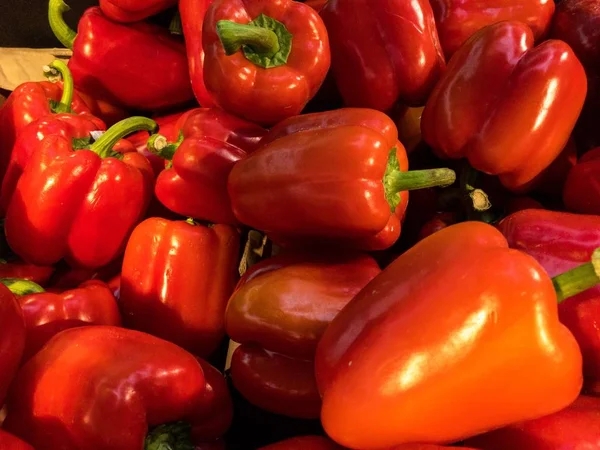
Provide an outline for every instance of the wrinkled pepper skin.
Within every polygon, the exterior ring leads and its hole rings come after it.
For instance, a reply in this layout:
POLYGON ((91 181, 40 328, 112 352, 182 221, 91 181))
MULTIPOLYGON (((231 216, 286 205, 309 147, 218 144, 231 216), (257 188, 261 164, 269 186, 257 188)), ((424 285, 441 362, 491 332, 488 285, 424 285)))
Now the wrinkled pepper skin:
POLYGON ((585 214, 593 214, 600 215, 600 187, 598 181, 600 174, 600 147, 587 152, 583 155, 575 166, 570 170, 565 183, 563 193, 563 201, 567 209, 574 212, 585 214))
POLYGON ((554 1, 538 0, 481 0, 468 2, 457 0, 432 0, 431 4, 435 17, 441 45, 448 60, 473 34, 485 27, 500 22, 510 20, 518 21, 527 24, 532 31, 534 38, 538 42, 545 38, 548 33, 555 8, 554 1))
POLYGON ((128 23, 140 21, 157 14, 176 5, 178 0, 100 0, 99 3, 100 8, 105 16, 116 22, 128 23))
POLYGON ((457 159, 466 157, 474 168, 490 175, 498 175, 503 185, 510 190, 517 192, 527 190, 531 181, 557 157, 566 144, 584 103, 587 87, 584 69, 568 45, 561 41, 546 41, 534 48, 532 32, 527 25, 519 22, 502 22, 481 30, 457 51, 430 97, 424 110, 421 124, 423 137, 439 157, 457 159), (522 100, 526 91, 527 101, 522 100))
POLYGON ((153 173, 149 162, 135 151, 122 155, 122 160, 112 157, 103 157, 90 150, 73 150, 72 142, 59 135, 50 135, 44 139, 34 151, 17 185, 6 214, 5 229, 7 241, 14 252, 27 262, 40 265, 52 265, 65 258, 72 267, 98 268, 106 265, 121 255, 129 235, 144 214, 152 194, 153 173))
POLYGON ((225 318, 227 335, 236 342, 258 344, 268 350, 303 359, 312 359, 319 340, 328 325, 344 306, 372 279, 381 271, 375 260, 370 255, 349 254, 314 256, 287 254, 270 258, 251 267, 239 284, 229 301, 225 318))
MULTIPOLYGON (((600 247, 600 216, 573 214, 542 210, 524 210, 508 216, 498 224, 498 228, 505 236, 510 247, 526 252, 537 260, 551 277, 573 268, 587 261, 596 247, 600 247)), ((586 381, 600 381, 600 333, 597 328, 600 317, 600 287, 594 287, 563 302, 558 306, 559 316, 562 323, 568 327, 577 340, 583 356, 583 371, 586 381)))
POLYGON ((25 442, 14 436, 0 429, 0 449, 5 450, 36 450, 25 442))
POLYGON ((205 55, 202 43, 203 41, 203 28, 204 18, 209 7, 213 0, 179 0, 179 8, 185 41, 188 61, 189 71, 192 87, 196 99, 201 106, 207 108, 216 106, 206 87, 204 80, 204 61, 205 55))
POLYGON ((90 132, 106 130, 106 126, 100 119, 88 114, 81 114, 77 115, 64 113, 46 116, 33 122, 23 129, 15 143, 0 190, 0 214, 5 214, 18 182, 33 153, 39 146, 39 142, 50 136, 61 136, 68 140, 90 138, 90 132))
POLYGON ((0 366, 2 369, 0 372, 0 403, 4 403, 8 388, 19 366, 25 345, 26 333, 24 319, 20 308, 15 297, 9 289, 5 285, 0 285, 0 366))
POLYGON ((315 373, 323 401, 321 419, 327 434, 340 444, 356 449, 376 449, 411 443, 445 444, 520 421, 537 418, 561 410, 576 399, 582 386, 581 354, 573 335, 558 321, 557 298, 552 282, 540 264, 524 253, 508 248, 507 241, 497 229, 481 222, 463 222, 443 229, 417 244, 398 258, 370 283, 337 315, 318 344, 315 373), (481 408, 481 404, 496 404, 496 408, 481 408))
POLYGON ((208 10, 203 24, 204 80, 207 89, 216 105, 237 116, 268 127, 287 118, 298 115, 317 92, 324 81, 330 66, 330 54, 328 34, 325 25, 317 12, 309 6, 290 0, 275 0, 268 2, 261 0, 214 0, 208 10), (247 59, 242 50, 228 56, 225 52, 217 30, 217 23, 223 20, 243 24, 248 24, 262 14, 281 22, 292 36, 291 50, 284 64, 274 67, 262 67, 247 59))
POLYGON ((292 438, 269 445, 260 448, 259 450, 343 450, 343 448, 327 438, 320 436, 303 436, 292 438))
POLYGON ((20 297, 18 301, 23 313, 27 332, 26 343, 22 361, 26 362, 46 344, 53 336, 66 329, 90 325, 102 325, 121 326, 121 319, 117 304, 112 292, 103 281, 93 280, 84 283, 78 288, 66 291, 59 294, 50 292, 37 293, 20 297))
POLYGON ((22 261, 0 262, 0 279, 7 278, 27 280, 32 281, 42 286, 46 286, 56 270, 53 266, 39 266, 26 263, 22 261))
POLYGON ((401 0, 387 0, 374 3, 368 0, 330 0, 320 12, 330 35, 332 58, 332 68, 337 84, 346 106, 371 108, 386 112, 399 102, 412 106, 423 106, 445 66, 444 58, 437 33, 433 12, 428 1, 420 0, 408 2, 401 0))
POLYGON ((142 449, 149 427, 187 419, 201 401, 205 392, 206 383, 202 368, 194 356, 173 344, 143 333, 116 327, 96 326, 69 329, 56 336, 19 371, 7 404, 8 413, 4 425, 5 429, 30 443, 38 450, 76 450, 85 448, 91 450, 121 450, 142 449))
POLYGON ((314 374, 314 362, 310 360, 304 360, 293 358, 266 350, 258 346, 247 344, 243 344, 234 351, 231 361, 230 374, 234 386, 250 403, 273 413, 303 419, 318 419, 321 409, 321 401, 314 374))
POLYGON ((386 199, 383 180, 391 148, 395 148, 400 172, 408 170, 408 159, 403 146, 398 140, 397 130, 393 121, 383 113, 374 110, 349 108, 329 112, 309 114, 289 119, 272 128, 262 141, 259 149, 235 165, 229 177, 228 189, 234 212, 239 222, 277 236, 276 240, 316 238, 326 240, 338 240, 340 244, 359 249, 370 249, 373 241, 384 235, 380 248, 387 248, 396 241, 400 233, 400 223, 407 205, 408 192, 399 192, 399 202, 394 213, 390 213, 390 205, 386 199))
POLYGON ((512 425, 468 440, 468 444, 483 450, 542 450, 557 449, 582 450, 600 448, 600 398, 580 396, 575 402, 559 412, 537 419, 512 425))
POLYGON ((138 225, 132 234, 126 248, 121 276, 120 305, 124 323, 127 327, 143 331, 173 342, 198 356, 208 356, 214 351, 225 335, 224 319, 227 302, 235 286, 239 245, 239 234, 235 228, 220 224, 208 227, 183 221, 171 221, 159 218, 150 218, 138 225))

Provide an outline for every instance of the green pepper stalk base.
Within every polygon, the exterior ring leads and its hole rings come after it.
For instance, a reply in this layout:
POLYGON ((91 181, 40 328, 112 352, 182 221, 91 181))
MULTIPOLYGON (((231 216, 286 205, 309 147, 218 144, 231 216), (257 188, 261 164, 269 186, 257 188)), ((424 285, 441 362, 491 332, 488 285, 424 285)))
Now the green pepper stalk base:
POLYGON ((157 134, 151 135, 147 143, 147 149, 152 153, 168 161, 172 161, 176 151, 183 142, 184 138, 183 133, 180 131, 179 136, 177 141, 173 143, 169 143, 167 139, 163 135, 157 134))
POLYGON ((72 49, 77 33, 68 26, 63 17, 64 13, 70 10, 70 7, 62 0, 49 0, 48 13, 49 24, 56 38, 67 48, 72 49))
POLYGON ((67 64, 60 60, 55 60, 49 65, 44 67, 45 74, 50 77, 55 75, 57 72, 61 76, 63 83, 63 90, 61 98, 58 103, 51 101, 51 108, 54 113, 71 113, 71 105, 73 100, 74 90, 74 81, 67 64))
POLYGON ((175 423, 160 425, 149 432, 145 440, 144 446, 144 450, 194 450, 195 448, 191 441, 191 426, 183 422, 175 422, 175 423))
POLYGON ((148 131, 152 133, 156 132, 158 128, 158 124, 153 120, 145 117, 135 116, 123 120, 117 123, 110 128, 96 141, 87 148, 96 153, 102 158, 113 157, 122 159, 122 154, 112 150, 119 140, 137 131, 148 131))
POLYGON ((390 150, 385 174, 383 178, 383 182, 386 198, 390 206, 391 211, 394 212, 400 201, 399 192, 435 187, 446 187, 452 185, 456 180, 456 174, 452 169, 445 168, 411 171, 404 172, 400 170, 399 164, 396 153, 398 149, 395 147, 390 150))
POLYGON ((597 248, 592 254, 591 261, 552 278, 552 282, 556 291, 558 304, 567 299, 587 290, 599 284, 600 284, 600 248, 597 248))
POLYGON ((23 296, 37 293, 41 293, 45 292, 44 288, 39 285, 33 281, 15 278, 4 278, 0 279, 0 283, 6 286, 14 295, 19 296, 23 296))

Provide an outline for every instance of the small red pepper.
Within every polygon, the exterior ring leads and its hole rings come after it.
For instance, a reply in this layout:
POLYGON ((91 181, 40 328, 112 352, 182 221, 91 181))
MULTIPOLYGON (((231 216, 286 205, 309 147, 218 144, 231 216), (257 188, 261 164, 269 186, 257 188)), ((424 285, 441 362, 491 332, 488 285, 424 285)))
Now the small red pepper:
POLYGON ((133 228, 143 216, 151 196, 153 174, 149 162, 135 151, 122 155, 111 150, 115 144, 127 134, 144 129, 155 132, 156 123, 150 119, 134 117, 114 125, 86 150, 74 151, 73 143, 61 136, 48 136, 39 144, 18 183, 6 214, 5 229, 7 241, 14 252, 26 261, 34 264, 45 265, 53 264, 65 257, 71 266, 89 268, 98 268, 108 264, 120 255, 133 228))
POLYGON ((25 442, 1 429, 0 430, 0 449, 5 450, 36 450, 25 442))
POLYGON ((70 112, 77 114, 90 113, 89 109, 74 90, 71 76, 64 69, 64 63, 55 61, 48 69, 60 71, 66 81, 65 90, 62 82, 53 83, 48 81, 38 82, 27 82, 20 85, 12 92, 0 109, 0 179, 3 178, 10 160, 13 147, 20 132, 28 125, 38 119, 54 114, 59 114, 70 112))
POLYGON ((327 438, 320 436, 303 436, 301 437, 295 437, 269 445, 260 448, 259 450, 342 450, 343 448, 327 438))
POLYGON ((563 199, 566 208, 571 211, 586 214, 593 214, 600 215, 600 185, 598 181, 600 176, 600 147, 584 154, 570 171, 564 184, 563 199))
POLYGON ((267 132, 261 127, 237 118, 217 109, 198 109, 186 115, 181 127, 178 141, 170 144, 163 134, 154 136, 148 142, 149 150, 167 161, 167 168, 160 173, 156 181, 155 190, 156 198, 168 209, 180 215, 210 222, 234 225, 238 223, 233 213, 227 190, 228 177, 235 163, 246 157, 246 149, 253 150, 260 137, 267 132))
POLYGON ((468 440, 468 444, 484 450, 539 450, 562 449, 583 450, 600 448, 600 398, 580 396, 575 402, 557 413, 537 419, 512 425, 468 440))
POLYGON ((104 15, 113 21, 125 23, 135 22, 143 20, 159 13, 176 5, 178 0, 100 0, 99 5, 104 15))
POLYGON ((567 44, 557 40, 546 41, 534 48, 533 34, 528 26, 519 22, 502 22, 482 29, 456 52, 432 93, 424 110, 421 123, 423 138, 433 149, 439 157, 457 159, 466 157, 475 169, 491 175, 498 175, 503 185, 511 191, 522 191, 528 188, 528 184, 557 157, 566 144, 582 109, 587 89, 586 76, 583 67, 567 44))
POLYGON ((531 28, 535 40, 539 42, 547 35, 552 19, 555 8, 554 2, 545 0, 503 0, 491 2, 470 2, 450 0, 432 0, 431 5, 435 15, 436 23, 441 43, 445 54, 448 59, 474 34, 487 26, 500 22, 510 20, 519 21, 524 23, 531 28))
POLYGON ((3 404, 10 384, 19 366, 25 345, 26 333, 24 319, 20 308, 15 297, 10 290, 3 285, 0 285, 0 367, 3 367, 0 371, 0 404, 3 404))
POLYGON ((8 262, 4 260, 0 260, 0 279, 11 278, 32 281, 42 286, 46 286, 56 270, 53 266, 39 266, 26 263, 22 261, 14 261, 8 262))
POLYGON ((204 18, 209 7, 213 0, 179 0, 179 9, 186 46, 190 76, 193 90, 196 99, 201 106, 206 108, 216 106, 206 87, 204 80, 204 65, 205 53, 203 47, 203 28, 204 18))
POLYGON ((121 321, 119 310, 113 293, 104 282, 97 280, 87 281, 75 289, 65 291, 59 294, 50 292, 45 292, 39 285, 25 280, 8 280, 4 279, 0 281, 5 285, 16 295, 24 317, 27 336, 22 362, 26 362, 34 355, 55 335, 66 329, 89 325, 104 325, 121 326, 121 321))
POLYGON ((423 106, 445 66, 445 63, 436 28, 433 12, 427 0, 391 0, 375 2, 368 0, 330 0, 321 11, 322 16, 330 36, 333 72, 346 106, 371 108, 387 112, 400 102, 413 106, 423 106))
POLYGON ((235 215, 240 222, 276 236, 276 240, 322 240, 324 244, 336 244, 361 249, 386 249, 396 241, 400 233, 400 222, 407 205, 407 190, 453 184, 456 173, 448 169, 407 172, 408 164, 406 152, 399 141, 395 124, 388 116, 376 110, 348 108, 334 111, 304 115, 285 120, 273 128, 262 141, 259 149, 235 165, 229 177, 229 193, 235 215))
POLYGON ((152 111, 177 107, 193 99, 184 43, 169 34, 168 30, 149 23, 139 22, 127 25, 115 23, 106 18, 98 7, 89 8, 80 19, 77 33, 68 26, 61 15, 70 8, 61 0, 49 0, 49 19, 52 30, 62 44, 73 50, 73 55, 69 61, 69 66, 78 89, 97 98, 101 98, 111 104, 135 110, 152 111))
POLYGON ((323 401, 321 421, 329 436, 339 443, 353 448, 376 449, 411 443, 445 444, 510 424, 543 416, 564 408, 578 397, 582 384, 581 354, 574 337, 558 320, 557 302, 596 284, 600 279, 592 267, 599 264, 600 255, 594 255, 593 262, 551 279, 531 256, 509 248, 503 235, 492 226, 479 222, 463 222, 444 229, 423 240, 399 257, 358 294, 334 319, 319 342, 315 363, 315 373, 323 401), (493 408, 480 408, 489 404, 497 405, 493 408))
POLYGON ((324 81, 330 65, 330 55, 328 35, 323 22, 316 11, 308 6, 292 0, 282 0, 275 2, 265 2, 261 0, 215 0, 208 9, 203 26, 204 70, 204 82, 215 103, 230 113, 262 125, 272 125, 284 119, 300 114, 307 103, 317 92, 324 81))
POLYGON ((66 330, 52 338, 19 372, 7 402, 7 416, 3 426, 8 431, 29 442, 38 450, 74 450, 84 448, 88 450, 126 450, 139 449, 150 450, 160 447, 159 442, 191 446, 195 412, 201 409, 206 398, 207 382, 201 366, 194 356, 173 344, 147 334, 121 328, 104 326, 91 326, 66 330))
POLYGON ((120 305, 124 322, 127 327, 150 333, 175 343, 199 356, 208 356, 215 350, 225 335, 224 318, 227 301, 235 286, 239 245, 239 234, 234 228, 226 225, 216 225, 209 227, 184 221, 171 221, 159 218, 150 218, 138 225, 133 232, 126 248, 121 276, 120 305))

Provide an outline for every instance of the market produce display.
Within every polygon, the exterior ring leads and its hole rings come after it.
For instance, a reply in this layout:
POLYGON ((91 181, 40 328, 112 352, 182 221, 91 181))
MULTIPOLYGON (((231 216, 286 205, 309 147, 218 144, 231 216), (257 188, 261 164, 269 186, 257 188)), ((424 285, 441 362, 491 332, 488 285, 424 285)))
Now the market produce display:
POLYGON ((600 0, 102 0, 75 19, 65 0, 47 0, 48 27, 71 53, 68 58, 40 62, 40 80, 18 85, 0 108, 0 450, 600 450, 600 0))

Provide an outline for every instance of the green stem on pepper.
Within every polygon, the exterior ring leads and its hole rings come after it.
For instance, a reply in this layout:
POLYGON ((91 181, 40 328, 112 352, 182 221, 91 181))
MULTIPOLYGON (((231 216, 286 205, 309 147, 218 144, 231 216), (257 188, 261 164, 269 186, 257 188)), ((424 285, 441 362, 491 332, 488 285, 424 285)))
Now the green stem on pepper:
POLYGON ((71 73, 67 65, 62 60, 56 60, 47 66, 47 72, 51 72, 55 71, 60 74, 63 82, 63 90, 61 98, 58 103, 51 103, 53 112, 56 113, 71 113, 71 105, 73 100, 74 90, 74 81, 71 73))
POLYGON ((160 425, 149 432, 145 440, 144 446, 144 450, 194 450, 195 448, 191 441, 191 425, 181 422, 177 422, 175 423, 160 425))
POLYGON ((173 158, 176 151, 182 143, 184 139, 183 133, 181 131, 177 141, 173 143, 169 143, 167 139, 163 135, 157 134, 151 135, 147 143, 147 147, 150 152, 166 160, 171 161, 173 158))
POLYGON ((591 261, 552 278, 552 280, 557 296, 558 304, 565 300, 589 289, 600 283, 600 248, 597 248, 592 254, 591 261))
POLYGON ((112 150, 119 140, 137 131, 148 131, 153 133, 157 131, 159 125, 153 120, 145 117, 135 116, 123 120, 110 127, 99 139, 89 146, 89 149, 97 154, 102 158, 111 157, 120 157, 120 154, 112 150))
POLYGON ((45 290, 39 285, 33 281, 15 278, 4 278, 0 279, 0 283, 6 286, 11 292, 17 296, 23 296, 32 294, 45 292, 45 290))
POLYGON ((70 10, 70 7, 62 0, 49 0, 48 13, 49 24, 56 38, 67 48, 72 49, 74 41, 77 35, 77 32, 73 30, 68 26, 63 17, 64 13, 70 10))

